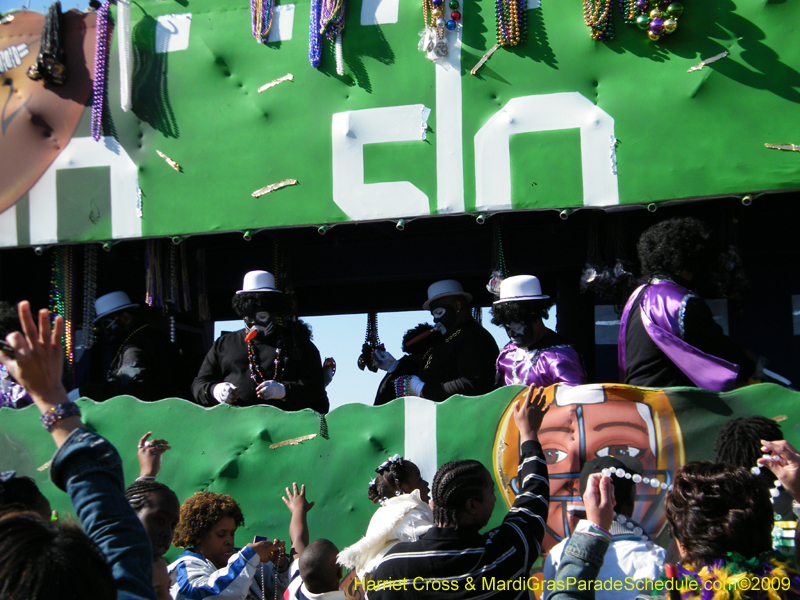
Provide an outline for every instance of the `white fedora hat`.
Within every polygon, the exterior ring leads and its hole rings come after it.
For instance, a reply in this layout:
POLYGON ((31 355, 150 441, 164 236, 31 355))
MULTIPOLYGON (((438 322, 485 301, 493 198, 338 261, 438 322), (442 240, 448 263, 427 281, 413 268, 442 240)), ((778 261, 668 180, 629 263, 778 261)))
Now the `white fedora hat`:
POLYGON ((540 282, 537 277, 528 275, 521 275, 505 278, 500 285, 500 298, 493 303, 496 304, 507 302, 548 299, 549 295, 543 295, 540 282))
POLYGON ((428 310, 432 301, 445 297, 457 295, 465 297, 467 302, 472 301, 472 295, 468 293, 464 292, 462 285, 457 280, 441 280, 430 285, 427 291, 428 299, 423 305, 423 310, 428 310))
POLYGON ((105 316, 112 313, 129 308, 139 308, 138 304, 132 303, 127 294, 122 291, 116 291, 102 296, 96 299, 95 303, 96 317, 93 322, 96 322, 105 316))
POLYGON ((269 272, 261 270, 247 272, 244 277, 243 284, 243 289, 237 291, 236 294, 254 292, 272 292, 283 293, 276 288, 274 276, 269 272))

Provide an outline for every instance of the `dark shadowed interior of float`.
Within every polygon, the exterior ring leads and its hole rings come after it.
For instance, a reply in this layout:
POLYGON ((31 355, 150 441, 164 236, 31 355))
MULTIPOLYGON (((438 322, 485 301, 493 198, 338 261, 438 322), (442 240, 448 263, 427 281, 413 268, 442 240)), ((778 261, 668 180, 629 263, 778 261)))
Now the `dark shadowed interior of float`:
MULTIPOLYGON (((574 342, 584 357, 590 381, 613 382, 618 379, 616 337, 608 333, 618 313, 622 290, 614 289, 605 294, 580 289, 586 265, 612 270, 619 259, 637 277, 636 242, 642 230, 663 219, 676 216, 697 216, 713 229, 721 251, 734 246, 742 263, 733 267, 737 278, 736 292, 727 302, 729 335, 741 346, 768 359, 769 368, 794 382, 800 378, 800 367, 795 358, 800 350, 800 307, 794 300, 800 292, 799 249, 795 235, 800 216, 797 193, 775 193, 748 198, 728 197, 654 206, 632 206, 611 212, 587 208, 570 212, 551 210, 421 218, 406 221, 402 229, 394 222, 366 222, 332 226, 323 234, 315 227, 262 230, 245 239, 241 232, 156 240, 121 241, 97 251, 97 296, 121 288, 138 298, 145 297, 147 265, 154 251, 167 258, 175 247, 181 258, 183 293, 188 289, 191 310, 175 310, 175 302, 147 309, 149 320, 167 330, 170 315, 175 318, 176 340, 193 371, 213 342, 213 321, 235 319, 230 299, 246 271, 266 268, 282 274, 286 288, 292 292, 301 316, 419 310, 428 285, 438 279, 456 278, 474 295, 476 304, 488 307, 493 299, 485 287, 493 271, 504 264, 508 274, 536 274, 557 301, 558 331, 574 342), (202 320, 198 307, 204 304, 207 310, 202 320)), ((36 306, 48 306, 54 246, 0 250, 0 298, 12 302, 27 298, 36 306)), ((80 255, 86 245, 71 245, 75 254, 74 293, 80 295, 83 278, 80 255)), ((707 282, 698 289, 707 299, 720 298, 720 292, 707 282)))

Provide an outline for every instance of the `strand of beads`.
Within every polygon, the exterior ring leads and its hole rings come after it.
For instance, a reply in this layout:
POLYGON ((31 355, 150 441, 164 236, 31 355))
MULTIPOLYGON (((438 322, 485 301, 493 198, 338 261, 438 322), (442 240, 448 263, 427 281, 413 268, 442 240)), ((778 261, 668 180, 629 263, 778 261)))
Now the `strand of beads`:
POLYGON ((247 343, 247 352, 250 375, 251 379, 255 382, 256 386, 266 380, 258 363, 258 356, 253 341, 249 340, 247 343))
POLYGON ((73 302, 74 280, 74 252, 72 247, 69 246, 63 249, 64 259, 64 276, 63 283, 64 311, 63 313, 65 325, 64 330, 65 378, 70 387, 74 387, 74 306, 73 302))
POLYGON ((614 35, 613 23, 611 19, 611 4, 612 0, 584 0, 583 6, 585 23, 590 29, 592 39, 599 41, 609 41, 613 39, 614 35))
POLYGON ((251 0, 252 33, 259 43, 267 43, 267 37, 272 25, 274 4, 273 0, 251 0))
POLYGON ((102 118, 108 47, 108 16, 109 0, 106 0, 97 11, 96 20, 95 61, 94 69, 93 92, 91 120, 91 136, 96 141, 100 141, 102 118))
POLYGON ((95 309, 94 304, 96 296, 97 251, 97 247, 93 245, 84 245, 84 260, 83 275, 84 279, 83 298, 82 331, 83 333, 80 345, 84 350, 92 347, 94 340, 94 326, 93 321, 95 314, 95 309))
POLYGON ((321 50, 319 25, 320 21, 321 7, 321 0, 311 0, 310 18, 309 27, 309 62, 314 69, 319 68, 321 61, 321 50))
POLYGON ((336 66, 337 74, 341 76, 344 75, 343 64, 342 36, 345 25, 345 0, 322 0, 320 16, 320 35, 324 34, 329 40, 334 41, 336 61, 336 66))
POLYGON ((615 514, 615 522, 629 531, 628 532, 639 537, 642 542, 645 542, 646 547, 654 557, 654 561, 660 566, 664 563, 659 553, 659 548, 650 538, 640 525, 638 525, 633 521, 621 514, 615 514))
MULTIPOLYGON (((772 488, 770 488, 770 501, 774 504, 775 500, 780 494, 780 489, 782 485, 779 479, 776 478, 772 488)), ((777 462, 780 460, 779 457, 768 454, 764 454, 762 458, 769 461, 773 462, 777 462)), ((761 468, 757 465, 750 469, 751 473, 757 476, 761 474, 761 468)))
POLYGON ((524 40, 527 30, 526 10, 527 4, 527 0, 496 0, 496 25, 497 43, 502 46, 515 46, 524 40))
POLYGON ((445 35, 447 24, 444 18, 443 0, 422 0, 424 28, 420 34, 421 38, 420 42, 418 46, 419 50, 425 52, 428 59, 435 62, 447 56, 448 52, 448 47, 445 35))
POLYGON ((644 483, 645 485, 649 485, 655 489, 661 488, 664 491, 672 488, 657 478, 650 478, 637 474, 632 474, 627 472, 622 468, 611 468, 605 468, 601 471, 602 475, 607 477, 616 476, 620 478, 630 479, 635 483, 644 483))

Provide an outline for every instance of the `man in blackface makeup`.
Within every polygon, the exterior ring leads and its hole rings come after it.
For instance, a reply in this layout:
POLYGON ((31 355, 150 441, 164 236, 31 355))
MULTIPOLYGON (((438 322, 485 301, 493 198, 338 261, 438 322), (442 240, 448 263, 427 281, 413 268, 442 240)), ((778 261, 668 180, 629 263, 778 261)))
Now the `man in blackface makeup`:
MULTIPOLYGON (((174 397, 188 397, 186 388, 188 384, 182 359, 176 346, 160 331, 146 323, 138 304, 133 303, 124 291, 116 291, 97 298, 95 305, 97 315, 95 322, 114 353, 111 363, 100 373, 94 370, 97 366, 90 367, 89 381, 85 381, 69 393, 70 399, 74 400, 81 397, 87 397, 99 402, 121 395, 131 395, 145 402, 174 397)), ((100 344, 94 359, 89 355, 88 361, 98 360, 100 344)))
POLYGON ((493 336, 472 318, 470 307, 472 296, 464 291, 460 283, 454 280, 443 280, 428 286, 428 300, 423 304, 423 310, 431 310, 436 330, 443 335, 443 340, 424 354, 418 375, 409 379, 409 394, 437 401, 442 401, 456 394, 471 396, 486 394, 494 388, 495 364, 499 351, 493 336))
POLYGON ((289 317, 289 311, 283 293, 275 287, 274 275, 266 271, 251 271, 245 275, 242 290, 237 291, 232 300, 234 310, 243 319, 245 327, 240 330, 222 335, 210 349, 192 385, 193 395, 199 404, 209 406, 222 403, 243 406, 267 404, 289 411, 311 408, 319 413, 327 413, 329 405, 324 383, 320 354, 310 338, 310 331, 306 325, 289 317))

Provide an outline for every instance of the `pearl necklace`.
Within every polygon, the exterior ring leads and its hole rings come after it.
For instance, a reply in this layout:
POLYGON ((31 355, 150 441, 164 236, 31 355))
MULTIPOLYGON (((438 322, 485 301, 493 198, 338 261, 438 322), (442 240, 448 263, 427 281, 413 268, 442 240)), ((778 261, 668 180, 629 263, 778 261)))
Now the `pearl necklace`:
MULTIPOLYGON (((770 488, 770 500, 773 505, 775 500, 780 494, 780 489, 782 485, 779 479, 776 478, 772 488, 770 488)), ((774 463, 778 461, 779 457, 768 454, 764 454, 761 459, 767 460, 774 463)), ((757 476, 761 474, 761 468, 757 465, 749 469, 752 474, 757 476)))
POLYGON ((672 487, 661 481, 657 478, 650 478, 637 474, 632 474, 627 472, 622 468, 615 468, 604 468, 601 472, 603 476, 607 477, 616 476, 620 478, 630 479, 635 483, 644 483, 645 485, 649 485, 655 489, 660 488, 664 490, 672 489, 672 487))
MULTIPOLYGON (((614 521, 626 531, 622 534, 618 533, 617 535, 634 535, 639 537, 640 541, 644 542, 646 547, 654 557, 654 561, 660 566, 663 565, 663 560, 659 554, 659 547, 654 543, 641 526, 637 524, 632 520, 621 514, 615 514, 614 521)), ((616 534, 612 532, 612 536, 616 534)))

